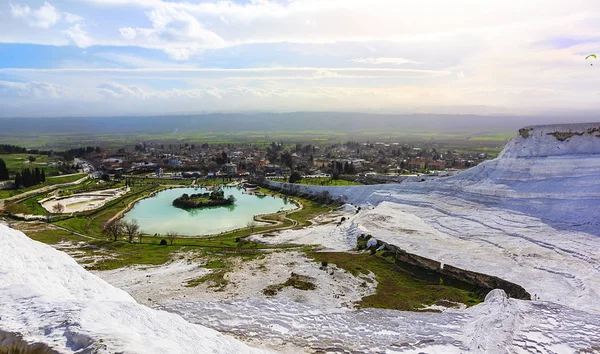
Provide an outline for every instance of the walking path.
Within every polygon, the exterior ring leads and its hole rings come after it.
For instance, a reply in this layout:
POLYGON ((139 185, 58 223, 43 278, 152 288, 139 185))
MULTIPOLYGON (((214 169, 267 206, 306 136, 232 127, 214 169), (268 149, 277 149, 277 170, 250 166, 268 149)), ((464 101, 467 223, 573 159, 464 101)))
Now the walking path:
MULTIPOLYGON (((20 200, 36 194, 42 193, 53 190, 60 187, 70 186, 75 185, 81 183, 90 177, 87 175, 76 181, 59 184, 52 185, 43 187, 29 191, 11 197, 0 199, 0 211, 3 210, 5 202, 20 200)), ((63 175, 59 177, 64 177, 63 175)))

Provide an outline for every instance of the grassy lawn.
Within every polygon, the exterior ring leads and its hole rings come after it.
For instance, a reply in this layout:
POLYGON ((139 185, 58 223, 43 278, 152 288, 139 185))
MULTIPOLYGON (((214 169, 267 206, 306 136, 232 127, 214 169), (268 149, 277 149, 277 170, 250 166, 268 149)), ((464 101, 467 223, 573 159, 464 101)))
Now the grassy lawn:
POLYGON ((55 162, 59 160, 55 157, 50 157, 46 155, 30 154, 0 154, 0 159, 4 160, 9 171, 11 178, 15 177, 15 174, 25 168, 33 168, 37 167, 45 169, 46 176, 58 171, 58 167, 47 166, 47 162, 55 162), (31 156, 37 159, 31 163, 28 159, 31 156))
MULTIPOLYGON (((91 254, 99 252, 112 255, 94 264, 93 269, 113 269, 136 264, 161 264, 171 260, 175 252, 190 251, 211 254, 218 253, 219 257, 230 256, 253 258, 262 256, 262 250, 273 248, 294 248, 298 246, 265 246, 241 239, 252 233, 263 232, 282 227, 289 227, 294 224, 290 219, 296 220, 299 226, 309 225, 309 219, 329 210, 331 208, 302 198, 295 198, 304 204, 304 209, 289 213, 287 220, 285 212, 263 216, 266 221, 272 220, 273 224, 235 230, 227 233, 199 238, 185 237, 174 238, 172 246, 165 236, 149 236, 145 235, 140 238, 140 243, 134 244, 127 242, 125 236, 120 237, 118 241, 113 241, 101 232, 103 224, 122 210, 130 203, 153 192, 160 190, 165 187, 154 185, 137 185, 131 188, 131 192, 124 196, 107 204, 97 210, 75 214, 74 218, 66 216, 52 222, 58 226, 93 237, 93 240, 74 235, 65 230, 55 230, 27 233, 33 239, 52 244, 64 241, 86 242, 82 250, 91 254), (167 240, 169 246, 159 246, 161 239, 167 240)), ((41 208, 37 202, 42 196, 36 196, 25 200, 21 203, 23 207, 32 208, 41 208)), ((218 285, 218 279, 198 279, 195 285, 208 280, 218 285)), ((215 268, 222 268, 219 262, 214 262, 208 265, 215 268)), ((265 189, 262 193, 277 194, 265 189)), ((217 272, 224 274, 225 270, 217 272)), ((86 185, 79 188, 90 187, 86 185)))
POLYGON ((45 182, 37 185, 22 189, 10 190, 0 190, 0 199, 11 197, 20 194, 47 186, 51 186, 53 185, 73 182, 78 180, 86 176, 86 174, 77 174, 73 175, 65 176, 47 177, 45 182))
POLYGON ((95 210, 79 213, 76 216, 56 221, 54 222, 58 225, 77 232, 96 237, 104 237, 102 233, 102 228, 103 224, 114 216, 120 211, 127 207, 128 204, 148 194, 162 188, 154 185, 148 185, 146 186, 137 186, 131 187, 131 191, 124 196, 120 198, 110 201, 100 208, 95 210))
POLYGON ((149 178, 141 177, 137 177, 135 178, 125 178, 129 181, 132 181, 135 186, 148 185, 152 184, 169 185, 191 185, 192 181, 191 179, 175 179, 159 178, 155 178, 147 177, 149 178))
POLYGON ((469 140, 476 141, 488 141, 503 142, 510 139, 514 138, 516 136, 515 132, 499 132, 497 133, 491 133, 487 134, 475 135, 470 137, 469 140))
MULTIPOLYGON (((312 225, 311 224, 310 220, 324 213, 328 212, 332 210, 331 206, 324 205, 304 198, 298 197, 291 198, 303 204, 303 208, 300 210, 296 210, 288 214, 287 217, 294 220, 298 223, 297 228, 299 228, 312 225)), ((284 194, 280 193, 264 188, 259 188, 259 192, 266 194, 272 194, 276 196, 283 197, 289 197, 284 194)))
POLYGON ((28 214, 41 215, 49 215, 49 213, 37 202, 47 197, 44 193, 43 195, 37 195, 26 199, 18 203, 20 207, 22 213, 28 214))
POLYGON ((26 232, 28 236, 33 239, 48 244, 56 244, 67 241, 75 243, 81 243, 77 250, 86 252, 86 256, 101 255, 110 255, 97 262, 94 266, 88 268, 98 270, 110 270, 132 265, 158 265, 163 264, 173 259, 174 255, 183 252, 195 252, 197 256, 207 256, 214 257, 214 253, 220 255, 207 264, 208 268, 215 269, 225 268, 227 257, 242 257, 246 259, 254 259, 262 256, 262 250, 273 248, 244 241, 236 241, 237 237, 234 233, 204 239, 194 238, 177 238, 172 245, 163 246, 159 244, 162 237, 142 237, 142 243, 133 244, 124 240, 113 241, 104 236, 94 239, 84 238, 63 230, 47 230, 45 231, 26 232))
MULTIPOLYGON (((481 302, 479 298, 468 286, 461 284, 450 286, 447 279, 433 278, 423 270, 409 265, 400 265, 380 256, 367 253, 319 252, 306 252, 310 257, 319 262, 328 262, 346 270, 356 276, 367 275, 372 271, 378 283, 376 294, 363 298, 359 304, 362 307, 381 308, 403 310, 418 310, 424 306, 431 305, 445 301, 459 302, 471 306, 481 302)), ((365 282, 369 281, 365 276, 365 282)))
MULTIPOLYGON (((347 186, 360 185, 360 183, 355 182, 342 179, 333 180, 329 177, 317 177, 313 178, 304 178, 295 183, 299 184, 319 186, 347 186)), ((270 179, 276 182, 288 182, 288 179, 283 178, 270 179)))

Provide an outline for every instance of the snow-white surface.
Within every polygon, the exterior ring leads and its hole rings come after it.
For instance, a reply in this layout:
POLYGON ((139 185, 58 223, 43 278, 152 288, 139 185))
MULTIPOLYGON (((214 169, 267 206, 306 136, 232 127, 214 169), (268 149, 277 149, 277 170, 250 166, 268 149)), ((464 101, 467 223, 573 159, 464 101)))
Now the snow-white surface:
POLYGON ((74 352, 85 349, 96 350, 100 352, 155 353, 248 353, 260 351, 203 326, 191 324, 175 314, 151 309, 139 304, 128 294, 86 271, 69 256, 46 245, 33 241, 22 233, 0 224, 0 314, 0 331, 21 333, 25 340, 44 343, 61 352, 74 352))
POLYGON ((349 187, 327 187, 303 186, 318 191, 327 190, 333 195, 346 195, 352 203, 362 205, 364 210, 334 230, 329 229, 284 233, 269 240, 273 243, 280 242, 325 243, 338 249, 354 247, 351 235, 356 234, 356 229, 411 252, 462 268, 497 276, 516 283, 545 300, 567 304, 578 309, 600 314, 600 187, 600 133, 587 134, 588 129, 598 128, 599 124, 532 127, 529 139, 519 136, 509 143, 500 158, 485 162, 476 167, 449 178, 431 178, 424 182, 407 182, 402 184, 349 187), (581 136, 575 136, 563 142, 546 133, 555 131, 586 132, 581 136), (572 154, 557 156, 539 156, 553 152, 555 148, 572 154))
POLYGON ((128 186, 123 188, 102 190, 79 194, 76 194, 68 197, 55 199, 54 197, 40 201, 41 205, 49 212, 53 212, 54 205, 60 204, 63 205, 64 209, 61 213, 69 213, 93 210, 101 207, 108 202, 118 198, 129 192, 130 188, 128 186))
MULTIPOLYGON (((424 313, 371 309, 352 310, 341 308, 324 309, 281 299, 258 299, 243 301, 219 302, 200 302, 190 301, 168 303, 165 308, 180 314, 192 322, 202 323, 225 332, 241 335, 256 343, 270 342, 284 348, 291 345, 302 348, 320 349, 327 352, 402 353, 571 353, 584 350, 594 353, 600 351, 600 320, 598 316, 564 306, 547 302, 508 299, 502 290, 495 290, 488 294, 484 303, 465 310, 448 310, 442 313, 424 313)), ((296 352, 291 348, 285 352, 296 352)))
POLYGON ((522 129, 526 136, 520 134, 509 142, 499 157, 504 158, 531 157, 541 157, 567 155, 590 154, 600 154, 600 123, 582 123, 580 124, 563 124, 526 127, 522 129), (551 134, 556 134, 567 133, 572 136, 563 136, 561 140, 551 134))
MULTIPOLYGON (((301 188, 319 191, 327 190, 334 196, 347 195, 349 203, 362 206, 359 214, 347 205, 340 211, 348 220, 297 230, 286 230, 270 236, 255 236, 261 242, 319 244, 327 249, 346 250, 355 247, 356 236, 365 233, 414 253, 462 268, 497 276, 521 285, 541 301, 508 300, 502 291, 491 291, 484 303, 467 309, 450 309, 441 313, 416 313, 370 309, 352 310, 335 301, 319 303, 328 291, 335 291, 335 280, 326 291, 304 301, 287 290, 272 298, 258 294, 265 284, 283 282, 290 269, 283 259, 270 259, 271 270, 266 274, 255 264, 240 264, 241 271, 231 275, 231 280, 240 284, 234 296, 220 298, 210 293, 183 297, 158 291, 163 278, 175 277, 174 283, 185 280, 174 275, 179 270, 186 276, 202 271, 179 262, 143 271, 150 272, 153 285, 143 285, 142 271, 128 275, 124 269, 101 275, 140 296, 146 296, 146 286, 158 300, 154 305, 179 314, 189 321, 234 334, 251 342, 288 352, 335 351, 429 353, 549 353, 600 352, 600 153, 598 132, 587 133, 599 124, 533 127, 528 138, 518 137, 508 145, 501 157, 451 177, 426 177, 396 185, 333 187, 305 186, 301 188), (585 132, 562 142, 547 133, 556 131, 585 132)), ((97 308, 113 306, 114 301, 98 301, 50 299, 29 290, 28 285, 4 287, 4 274, 0 273, 0 300, 8 299, 9 306, 0 301, 0 328, 27 333, 29 338, 62 341, 74 330, 94 338, 110 339, 117 348, 124 348, 122 342, 138 341, 138 334, 150 331, 144 327, 107 333, 93 326, 107 324, 100 316, 94 317, 95 323, 83 322, 82 312, 96 314, 97 308), (67 332, 59 325, 59 335, 53 328, 64 320, 71 324, 67 332), (9 321, 5 323, 4 313, 10 314, 9 321)), ((159 316, 175 316, 144 309, 145 324, 154 330, 156 318, 170 328, 169 321, 159 316)), ((87 278, 73 283, 82 290, 73 291, 80 295, 89 287, 87 278)), ((130 306, 139 306, 126 296, 130 300, 116 301, 126 314, 130 306)), ((17 262, 22 273, 29 274, 24 259, 17 262)), ((158 345, 169 336, 154 334, 158 339, 149 346, 158 345)), ((48 277, 51 271, 35 267, 33 271, 48 277)), ((128 317, 111 307, 105 313, 128 317)), ((0 248, 2 259, 15 255, 0 248)), ((164 345, 185 345, 186 339, 164 345)), ((191 331, 183 321, 181 331, 191 331)), ((207 329, 198 327, 203 336, 207 329)), ((199 287, 189 291, 206 291, 199 287)))
POLYGON ((217 291, 210 288, 210 281, 193 287, 186 286, 188 281, 209 274, 212 270, 204 268, 198 260, 181 260, 158 266, 141 266, 127 267, 114 270, 94 272, 100 277, 132 295, 138 302, 154 306, 175 301, 236 301, 266 297, 262 291, 268 286, 286 282, 292 272, 310 278, 316 289, 309 291, 286 287, 272 298, 292 299, 296 302, 321 308, 354 307, 354 304, 366 296, 373 294, 377 283, 372 275, 356 277, 332 264, 322 270, 320 264, 295 251, 289 252, 276 252, 265 254, 264 258, 253 260, 241 260, 236 258, 225 261, 235 263, 227 266, 231 270, 224 277, 229 283, 217 291))

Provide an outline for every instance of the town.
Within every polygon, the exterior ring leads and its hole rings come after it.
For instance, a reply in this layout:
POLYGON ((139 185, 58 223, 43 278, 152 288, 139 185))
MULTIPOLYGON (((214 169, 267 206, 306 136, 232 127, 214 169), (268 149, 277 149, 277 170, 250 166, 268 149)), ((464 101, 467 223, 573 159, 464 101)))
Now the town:
POLYGON ((137 144, 132 150, 123 148, 116 150, 95 149, 84 157, 92 166, 98 178, 119 177, 133 175, 146 175, 156 177, 177 178, 212 179, 247 178, 262 176, 269 178, 289 178, 294 171, 303 177, 328 177, 332 179, 344 179, 359 180, 364 183, 371 181, 380 183, 386 179, 392 181, 394 177, 419 174, 459 171, 476 165, 488 158, 488 154, 469 151, 459 152, 452 150, 437 149, 429 144, 406 144, 399 142, 386 143, 380 142, 350 142, 329 145, 307 144, 287 144, 283 142, 272 142, 268 144, 170 144, 146 142, 137 144))

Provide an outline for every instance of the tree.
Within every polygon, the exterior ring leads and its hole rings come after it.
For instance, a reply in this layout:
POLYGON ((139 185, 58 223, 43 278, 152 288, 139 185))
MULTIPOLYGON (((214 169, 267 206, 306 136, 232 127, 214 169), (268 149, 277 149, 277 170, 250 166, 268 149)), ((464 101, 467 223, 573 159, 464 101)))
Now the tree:
POLYGON ((119 235, 122 233, 123 229, 123 223, 119 220, 111 220, 104 225, 103 230, 104 233, 109 235, 113 237, 114 241, 117 241, 119 235))
POLYGON ((169 240, 170 241, 170 245, 173 245, 174 240, 178 237, 178 234, 174 231, 168 231, 166 234, 166 236, 169 240))
POLYGON ((293 167, 293 158, 290 152, 289 151, 285 151, 285 152, 281 154, 280 159, 283 164, 288 167, 291 168, 293 167))
POLYGON ((289 178, 289 183, 295 183, 299 182, 302 178, 302 177, 299 172, 295 171, 293 172, 292 172, 289 178))
POLYGON ((132 219, 132 220, 128 222, 126 221, 123 222, 123 227, 125 232, 128 236, 129 240, 129 242, 132 242, 134 237, 138 236, 140 233, 140 228, 138 223, 136 219, 132 219))
POLYGON ((23 181, 22 176, 21 174, 17 172, 14 183, 15 183, 15 187, 18 189, 19 188, 23 185, 23 181))
POLYGON ((2 159, 0 159, 0 180, 8 180, 9 178, 9 173, 4 160, 2 159))
POLYGON ((53 213, 58 214, 59 214, 63 212, 65 208, 63 204, 60 203, 56 203, 52 208, 53 213))
POLYGON ((257 225, 256 221, 252 220, 247 223, 247 227, 250 228, 251 232, 252 233, 253 233, 255 228, 257 225))

